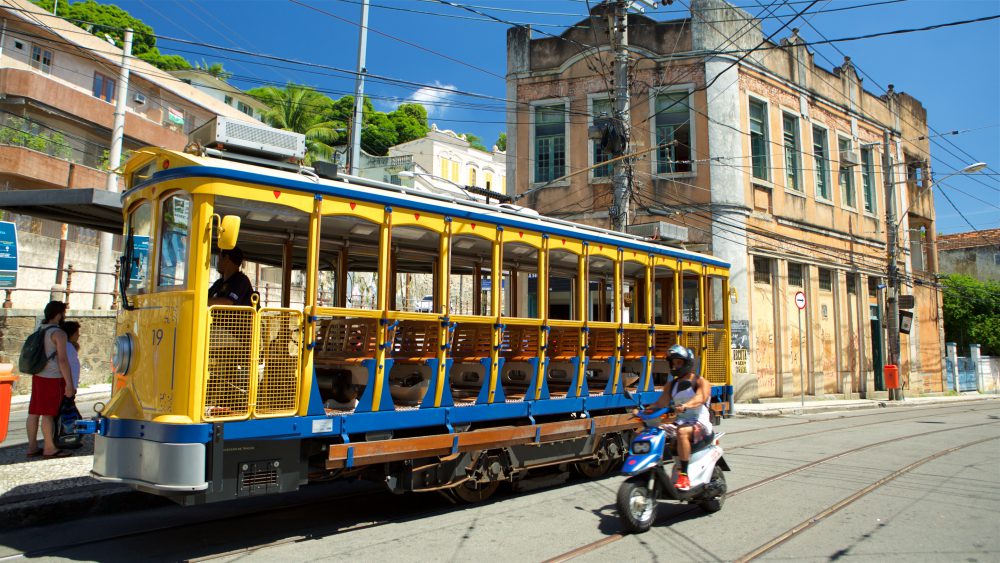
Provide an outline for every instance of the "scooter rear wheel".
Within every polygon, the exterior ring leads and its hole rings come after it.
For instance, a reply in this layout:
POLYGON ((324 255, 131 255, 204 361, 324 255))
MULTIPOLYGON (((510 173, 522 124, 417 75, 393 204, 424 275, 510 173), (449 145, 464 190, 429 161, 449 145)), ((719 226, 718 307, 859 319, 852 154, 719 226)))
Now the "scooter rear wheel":
POLYGON ((647 531, 655 520, 657 508, 655 485, 653 492, 647 488, 648 476, 635 476, 623 482, 619 489, 617 497, 617 506, 620 518, 628 532, 641 533, 647 531))
MULTIPOLYGON (((710 513, 718 512, 723 506, 726 494, 724 493, 714 498, 700 501, 698 504, 705 512, 710 513)), ((720 486, 725 489, 725 478, 723 470, 720 466, 716 465, 713 471, 711 481, 713 485, 720 486)))

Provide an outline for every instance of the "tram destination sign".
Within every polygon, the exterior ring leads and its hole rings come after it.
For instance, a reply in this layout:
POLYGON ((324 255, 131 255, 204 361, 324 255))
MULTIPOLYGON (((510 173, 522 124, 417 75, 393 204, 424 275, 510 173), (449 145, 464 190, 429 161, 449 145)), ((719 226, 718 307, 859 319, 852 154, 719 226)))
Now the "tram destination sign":
POLYGON ((18 245, 16 225, 12 222, 0 221, 0 288, 15 288, 17 283, 18 263, 18 245))

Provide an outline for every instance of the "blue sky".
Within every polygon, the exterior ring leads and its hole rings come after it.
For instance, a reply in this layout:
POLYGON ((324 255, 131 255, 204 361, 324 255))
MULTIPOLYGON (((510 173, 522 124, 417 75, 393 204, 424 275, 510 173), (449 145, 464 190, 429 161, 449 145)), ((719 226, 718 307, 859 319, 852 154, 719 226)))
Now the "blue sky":
MULTIPOLYGON (((977 229, 1000 228, 1000 124, 1000 19, 959 27, 836 44, 868 76, 864 86, 879 95, 888 84, 919 99, 928 111, 930 125, 939 132, 964 131, 934 139, 931 150, 935 175, 939 178, 974 161, 984 161, 992 167, 975 178, 954 175, 936 188, 952 199, 959 213, 938 192, 935 196, 939 232, 947 233, 971 230, 966 219, 977 229)), ((296 0, 334 15, 323 14, 288 0, 118 0, 119 5, 152 26, 158 34, 348 69, 356 66, 360 0, 296 0)), ((423 12, 415 13, 373 6, 370 11, 367 68, 373 74, 501 98, 505 96, 506 25, 433 0, 373 0, 373 4, 423 12)), ((908 0, 849 10, 817 13, 808 22, 831 39, 1000 14, 1000 0, 908 0)), ((470 98, 444 91, 368 81, 366 90, 380 110, 390 109, 401 100, 429 101, 430 119, 438 127, 477 134, 489 146, 504 129, 504 108, 501 100, 470 98)), ((235 76, 232 83, 245 89, 266 82, 296 82, 316 86, 336 98, 353 90, 353 79, 330 71, 270 67, 285 65, 161 40, 161 52, 182 54, 191 60, 221 61, 235 76)), ((586 16, 585 0, 461 0, 503 20, 551 25, 537 29, 555 33, 586 16)), ((793 0, 764 22, 765 34, 778 29, 790 15, 807 4, 793 0)), ((844 57, 831 45, 816 46, 818 63, 828 68, 840 64, 844 57)), ((686 0, 648 13, 657 20, 684 17, 686 0)), ((836 9, 872 3, 880 0, 831 0, 819 4, 811 11, 836 9)), ((799 20, 793 25, 808 42, 821 39, 813 28, 799 20)), ((735 0, 755 16, 770 2, 735 0)))

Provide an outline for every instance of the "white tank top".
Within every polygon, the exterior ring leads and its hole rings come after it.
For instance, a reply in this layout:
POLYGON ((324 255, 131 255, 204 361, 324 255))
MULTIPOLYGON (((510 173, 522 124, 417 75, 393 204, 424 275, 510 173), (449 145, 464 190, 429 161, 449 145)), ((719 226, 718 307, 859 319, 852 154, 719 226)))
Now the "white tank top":
MULTIPOLYGON (((712 431, 711 419, 709 415, 709 407, 711 396, 706 403, 695 408, 687 409, 683 412, 678 414, 676 420, 679 422, 691 422, 696 421, 702 424, 708 432, 712 431)), ((681 391, 676 390, 681 380, 676 381, 673 385, 672 397, 674 405, 682 405, 696 396, 696 384, 699 378, 697 376, 694 380, 690 380, 691 386, 681 391)))

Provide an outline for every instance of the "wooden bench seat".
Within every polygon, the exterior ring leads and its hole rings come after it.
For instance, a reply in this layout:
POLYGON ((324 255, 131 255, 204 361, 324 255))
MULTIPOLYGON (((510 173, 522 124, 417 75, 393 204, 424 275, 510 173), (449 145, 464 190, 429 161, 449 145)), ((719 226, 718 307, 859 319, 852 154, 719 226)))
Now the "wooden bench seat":
POLYGON ((557 327, 550 328, 547 352, 549 358, 553 361, 567 361, 578 357, 579 353, 579 328, 557 327))
POLYGON ((622 359, 627 360, 639 360, 646 357, 647 349, 647 336, 648 334, 646 330, 625 330, 623 336, 622 359))
POLYGON ((439 350, 439 343, 441 326, 439 321, 400 321, 395 330, 391 356, 396 363, 422 363, 429 359, 437 358, 439 350))
POLYGON ((589 332, 588 347, 588 356, 592 358, 600 358, 602 360, 615 355, 617 329, 603 328, 591 328, 589 332))
POLYGON ((492 325, 484 324, 458 323, 453 332, 451 345, 450 356, 458 363, 475 363, 491 356, 492 342, 492 325))
POLYGON ((502 345, 500 353, 508 362, 525 362, 538 357, 539 349, 539 328, 534 326, 507 326, 504 331, 502 345))
POLYGON ((656 331, 654 335, 654 344, 653 357, 656 359, 665 360, 671 347, 678 342, 676 332, 672 331, 656 331))
POLYGON ((378 322, 376 319, 359 318, 355 319, 323 319, 319 321, 314 358, 314 362, 318 365, 359 364, 365 360, 374 358, 376 354, 378 322))

